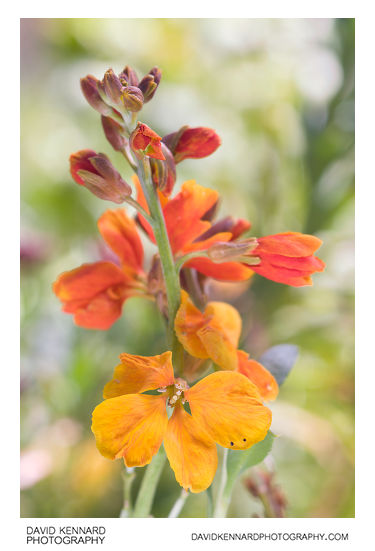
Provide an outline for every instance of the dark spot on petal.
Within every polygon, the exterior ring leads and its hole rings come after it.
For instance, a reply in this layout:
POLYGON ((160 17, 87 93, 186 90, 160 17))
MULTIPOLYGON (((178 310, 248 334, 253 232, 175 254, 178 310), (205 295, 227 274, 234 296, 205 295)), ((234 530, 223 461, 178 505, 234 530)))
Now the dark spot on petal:
POLYGON ((246 438, 243 438, 243 441, 246 442, 246 438))
POLYGON ((233 446, 235 444, 232 442, 230 442, 230 445, 233 446))

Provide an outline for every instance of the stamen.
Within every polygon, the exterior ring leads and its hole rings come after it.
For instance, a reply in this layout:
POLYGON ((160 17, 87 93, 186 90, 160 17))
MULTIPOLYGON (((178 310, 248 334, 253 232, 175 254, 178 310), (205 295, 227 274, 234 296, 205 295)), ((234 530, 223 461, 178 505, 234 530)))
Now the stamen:
POLYGON ((167 392, 165 391, 167 390, 166 387, 163 387, 156 390, 161 393, 167 392))

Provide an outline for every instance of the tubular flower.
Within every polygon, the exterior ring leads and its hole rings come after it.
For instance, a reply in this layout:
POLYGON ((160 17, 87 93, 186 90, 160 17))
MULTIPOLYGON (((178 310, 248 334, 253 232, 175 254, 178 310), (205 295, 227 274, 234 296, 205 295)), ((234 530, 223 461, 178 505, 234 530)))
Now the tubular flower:
POLYGON ((311 274, 323 271, 325 267, 325 263, 312 254, 321 246, 322 242, 318 237, 297 232, 287 232, 259 238, 257 240, 258 245, 249 253, 249 257, 258 257, 260 260, 259 264, 250 266, 253 271, 267 278, 277 282, 297 287, 307 285, 312 285, 311 274))
POLYGON ((108 210, 98 219, 98 226, 102 237, 118 258, 119 264, 107 261, 101 261, 89 264, 85 264, 75 269, 62 273, 53 284, 53 290, 62 303, 64 312, 74 314, 74 320, 77 325, 85 328, 106 330, 121 316, 123 302, 129 297, 141 294, 147 295, 146 280, 143 268, 143 247, 134 221, 128 217, 123 209, 108 210))
POLYGON ((237 350, 242 327, 241 317, 235 308, 225 302, 209 302, 203 313, 194 305, 186 291, 181 291, 181 303, 175 319, 175 329, 177 337, 187 352, 192 356, 202 359, 210 359, 222 369, 241 373, 250 379, 257 387, 263 400, 274 400, 278 393, 278 385, 272 374, 258 362, 249 358, 246 352, 237 350))
POLYGON ((162 138, 146 125, 140 122, 138 122, 137 126, 134 130, 130 136, 129 142, 132 149, 137 155, 139 151, 143 151, 145 155, 156 159, 165 160, 165 157, 162 150, 161 143, 162 138))
MULTIPOLYGON (((218 201, 219 196, 217 191, 200 186, 193 179, 183 183, 181 191, 171 200, 159 192, 159 197, 172 250, 176 259, 190 252, 205 251, 218 242, 227 242, 240 235, 251 226, 246 220, 234 221, 231 216, 216 224, 212 224, 208 218, 218 201)), ((226 281, 240 281, 248 279, 254 274, 249 267, 238 262, 225 262, 218 265, 208 258, 199 257, 187 261, 183 266, 191 267, 204 274, 213 278, 226 281)), ((138 191, 138 201, 148 213, 148 207, 138 178, 134 175, 133 179, 138 191)), ((153 231, 150 225, 143 217, 139 216, 139 221, 151 240, 155 242, 153 231)))
POLYGON ((115 369, 113 378, 104 388, 104 401, 96 407, 93 413, 92 430, 95 436, 98 449, 102 455, 112 460, 123 457, 126 467, 143 466, 149 464, 163 442, 167 456, 179 484, 194 493, 203 491, 210 486, 217 468, 217 453, 215 443, 230 449, 243 450, 264 439, 271 424, 271 411, 262 404, 257 388, 245 377, 239 373, 226 372, 214 373, 206 377, 190 388, 184 380, 174 377, 171 359, 172 353, 168 351, 158 356, 148 357, 120 354, 121 363, 115 369), (142 394, 150 390, 159 391, 160 395, 142 394), (184 402, 189 402, 191 415, 184 408, 184 402), (166 405, 174 410, 169 420, 166 405))

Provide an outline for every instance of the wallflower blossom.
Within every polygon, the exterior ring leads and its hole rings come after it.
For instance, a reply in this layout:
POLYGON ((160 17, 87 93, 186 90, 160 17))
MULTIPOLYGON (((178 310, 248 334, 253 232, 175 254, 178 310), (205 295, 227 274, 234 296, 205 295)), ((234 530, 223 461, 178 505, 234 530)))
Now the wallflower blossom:
POLYGON ((271 411, 263 405, 257 389, 248 379, 239 373, 229 372, 217 372, 206 377, 190 388, 184 380, 174 377, 171 359, 172 354, 168 351, 158 356, 149 357, 120 354, 121 364, 115 368, 113 378, 104 388, 104 401, 96 407, 93 413, 92 428, 100 454, 110 459, 123 458, 127 467, 148 465, 163 442, 168 459, 178 482, 182 487, 193 492, 201 492, 210 486, 217 468, 217 453, 215 443, 230 449, 243 450, 264 439, 271 424, 271 411), (160 395, 142 394, 152 390, 158 390, 160 395), (191 415, 184 408, 184 402, 189 402, 191 415), (169 420, 166 405, 174 410, 169 420))
MULTIPOLYGON (((225 220, 225 224, 212 224, 208 219, 208 213, 216 206, 219 196, 217 191, 198 185, 193 179, 183 183, 181 191, 171 200, 159 192, 159 196, 172 251, 176 259, 188 253, 209 249, 215 242, 227 242, 240 235, 251 226, 245 219, 236 221, 229 217, 225 220)), ((193 258, 186 262, 185 266, 191 267, 208 276, 225 281, 241 281, 250 278, 253 273, 247 266, 237 262, 230 262, 218 264, 207 258, 193 258)), ((133 180, 138 192, 138 202, 148 213, 148 207, 138 178, 133 175, 133 180)), ((140 214, 139 221, 151 240, 155 242, 153 231, 150 225, 140 214)))
POLYGON ((163 137, 163 141, 172 152, 176 164, 187 158, 191 158, 196 159, 205 157, 211 155, 221 144, 221 139, 213 129, 205 127, 201 127, 189 128, 188 126, 184 126, 178 131, 167 135, 163 137))
POLYGON ((64 312, 73 314, 75 323, 80 326, 91 329, 107 329, 120 317, 124 301, 132 296, 140 295, 147 296, 146 276, 143 270, 143 247, 134 221, 128 217, 123 209, 108 210, 98 219, 98 226, 102 237, 118 258, 119 264, 107 261, 101 261, 83 265, 73 270, 62 273, 53 284, 53 290, 62 303, 64 312))
POLYGON ((238 349, 238 345, 242 327, 241 317, 235 308, 225 302, 209 302, 203 313, 195 306, 186 292, 181 290, 181 303, 175 319, 175 329, 177 337, 187 352, 194 357, 204 359, 210 359, 222 369, 236 371, 248 377, 258 388, 263 400, 274 400, 278 393, 278 385, 272 374, 258 362, 249 358, 247 353, 238 349))

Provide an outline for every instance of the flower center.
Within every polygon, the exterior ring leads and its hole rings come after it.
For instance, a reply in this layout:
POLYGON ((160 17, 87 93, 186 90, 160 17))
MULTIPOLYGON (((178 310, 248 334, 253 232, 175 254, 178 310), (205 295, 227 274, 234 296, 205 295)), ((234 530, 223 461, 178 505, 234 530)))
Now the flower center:
POLYGON ((189 387, 185 380, 181 379, 182 378, 177 378, 174 383, 175 384, 165 387, 159 388, 158 391, 161 392, 168 392, 167 406, 173 407, 180 401, 183 405, 186 401, 184 395, 184 391, 188 390, 189 387))

